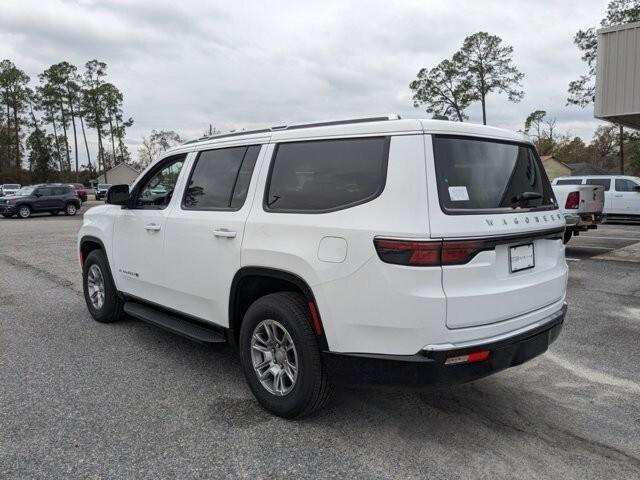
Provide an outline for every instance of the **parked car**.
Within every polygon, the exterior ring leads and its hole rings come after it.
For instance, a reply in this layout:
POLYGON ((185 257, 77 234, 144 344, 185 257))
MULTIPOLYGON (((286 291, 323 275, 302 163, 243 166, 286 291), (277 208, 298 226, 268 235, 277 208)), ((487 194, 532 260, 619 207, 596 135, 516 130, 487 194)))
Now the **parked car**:
POLYGON ((465 123, 375 117, 226 134, 173 148, 146 169, 133 186, 115 185, 109 190, 106 203, 86 212, 78 239, 85 300, 90 313, 98 322, 115 322, 127 314, 202 342, 227 342, 237 346, 246 380, 261 406, 282 417, 299 417, 320 408, 330 397, 334 383, 409 384, 413 385, 458 383, 473 380, 524 362, 544 352, 560 333, 566 310, 567 267, 562 240, 565 223, 538 155, 529 139, 504 130, 465 123), (167 193, 160 197, 146 195, 161 183, 167 193))
POLYGON ((604 187, 605 191, 605 205, 603 211, 607 218, 640 218, 640 177, 616 175, 609 176, 591 176, 559 177, 553 180, 553 185, 600 185, 604 187))
POLYGON ((21 187, 21 185, 17 184, 3 184, 1 185, 0 186, 0 197, 8 196, 10 195, 14 195, 21 187))
POLYGON ((45 184, 41 185, 22 187, 14 196, 3 197, 0 201, 0 214, 6 218, 9 218, 16 215, 20 218, 26 218, 30 217, 32 213, 49 212, 54 215, 63 212, 67 215, 71 216, 75 215, 80 207, 81 203, 75 191, 67 185, 50 185, 45 184))
POLYGON ((109 189, 112 185, 110 184, 98 184, 95 193, 96 200, 101 200, 105 198, 109 189))
POLYGON ((76 192, 81 201, 81 202, 85 202, 88 200, 88 196, 90 192, 93 194, 93 190, 86 188, 83 184, 77 183, 67 185, 72 188, 76 191, 76 192))
POLYGON ((553 185, 553 190, 560 208, 565 218, 566 224, 566 229, 564 235, 564 243, 567 243, 573 235, 577 236, 582 232, 592 229, 596 229, 604 217, 603 211, 605 202, 604 186, 598 185, 568 185, 553 185))

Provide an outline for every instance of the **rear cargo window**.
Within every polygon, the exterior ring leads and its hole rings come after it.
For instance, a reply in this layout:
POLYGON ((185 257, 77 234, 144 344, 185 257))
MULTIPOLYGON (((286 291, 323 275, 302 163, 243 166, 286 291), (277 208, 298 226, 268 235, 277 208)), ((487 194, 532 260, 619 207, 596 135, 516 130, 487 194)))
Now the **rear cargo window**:
POLYGON ((433 146, 439 199, 444 212, 452 214, 485 213, 489 211, 510 211, 515 208, 532 209, 544 209, 555 208, 555 199, 549 181, 538 157, 532 147, 522 144, 465 137, 443 136, 433 136, 433 146))
POLYGON ((360 138, 311 141, 279 144, 273 160, 269 183, 265 197, 265 210, 277 212, 322 213, 351 207, 371 200, 381 193, 385 184, 387 166, 389 137, 368 137, 360 138))

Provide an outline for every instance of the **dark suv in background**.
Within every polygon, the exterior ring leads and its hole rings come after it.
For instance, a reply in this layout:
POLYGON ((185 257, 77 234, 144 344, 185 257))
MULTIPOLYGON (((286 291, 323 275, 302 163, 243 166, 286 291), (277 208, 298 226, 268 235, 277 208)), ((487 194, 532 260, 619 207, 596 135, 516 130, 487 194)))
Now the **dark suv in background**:
POLYGON ((75 190, 71 187, 67 185, 44 185, 29 186, 21 188, 15 195, 4 197, 0 199, 0 214, 6 218, 12 217, 16 215, 20 218, 26 218, 30 217, 32 213, 45 212, 49 212, 54 215, 63 212, 67 215, 71 216, 75 215, 80 208, 81 202, 75 190))

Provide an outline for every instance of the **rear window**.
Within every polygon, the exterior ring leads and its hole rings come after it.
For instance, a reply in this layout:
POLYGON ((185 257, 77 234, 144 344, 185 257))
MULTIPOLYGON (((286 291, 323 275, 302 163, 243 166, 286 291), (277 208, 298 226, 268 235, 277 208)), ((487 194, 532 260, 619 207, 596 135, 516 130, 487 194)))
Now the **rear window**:
POLYGON ((198 210, 233 210, 240 209, 244 203, 253 171, 261 146, 245 146, 204 151, 199 154, 192 172, 183 200, 183 208, 198 210))
POLYGON ((464 137, 442 136, 433 136, 433 145, 438 191, 442 208, 445 213, 484 213, 491 210, 510 211, 514 208, 539 209, 555 208, 555 199, 548 179, 540 161, 532 147, 522 144, 464 137))
POLYGON ((587 179, 586 182, 587 185, 599 185, 605 187, 605 191, 609 191, 611 186, 611 179, 587 179))
POLYGON ((638 187, 638 184, 630 180, 626 179, 616 179, 615 182, 615 187, 616 191, 625 192, 631 192, 635 191, 636 187, 638 187))
POLYGON ((64 195, 70 193, 70 188, 68 187, 55 187, 51 188, 51 195, 55 196, 64 195))
POLYGON ((319 213, 334 211, 365 203, 377 197, 384 189, 388 157, 389 137, 358 138, 285 143, 278 145, 273 160, 269 183, 265 197, 265 210, 279 212, 319 213))
POLYGON ((583 180, 579 179, 565 179, 563 180, 558 180, 556 181, 556 185, 581 185, 583 180))

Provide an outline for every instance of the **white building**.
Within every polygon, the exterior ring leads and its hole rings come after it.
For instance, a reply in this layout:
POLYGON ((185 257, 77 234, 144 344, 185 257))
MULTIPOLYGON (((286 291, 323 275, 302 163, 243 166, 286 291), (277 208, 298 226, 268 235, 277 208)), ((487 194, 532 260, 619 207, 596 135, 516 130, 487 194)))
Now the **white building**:
POLYGON ((140 172, 125 163, 120 163, 114 167, 98 177, 98 183, 101 184, 113 184, 111 185, 124 184, 131 185, 138 176, 140 172))
POLYGON ((596 79, 596 89, 594 115, 597 118, 635 129, 640 129, 640 22, 604 28, 598 31, 598 41, 596 79))

